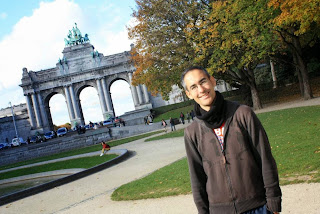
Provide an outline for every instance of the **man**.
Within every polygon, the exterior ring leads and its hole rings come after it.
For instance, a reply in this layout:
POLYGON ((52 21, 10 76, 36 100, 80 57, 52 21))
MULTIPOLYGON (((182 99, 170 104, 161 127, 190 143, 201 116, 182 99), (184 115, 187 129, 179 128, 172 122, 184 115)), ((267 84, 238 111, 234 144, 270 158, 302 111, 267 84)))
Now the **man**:
POLYGON ((195 66, 188 69, 182 74, 181 82, 185 89, 186 95, 195 101, 195 119, 193 123, 185 129, 185 143, 191 179, 191 183, 194 200, 199 213, 230 214, 228 213, 262 214, 277 213, 281 211, 281 191, 279 185, 278 174, 276 164, 272 155, 267 136, 259 120, 250 107, 238 104, 225 100, 219 92, 214 90, 216 83, 215 79, 202 67, 195 66))
POLYGON ((174 121, 171 116, 169 119, 169 122, 171 127, 171 131, 175 131, 176 130, 174 121))

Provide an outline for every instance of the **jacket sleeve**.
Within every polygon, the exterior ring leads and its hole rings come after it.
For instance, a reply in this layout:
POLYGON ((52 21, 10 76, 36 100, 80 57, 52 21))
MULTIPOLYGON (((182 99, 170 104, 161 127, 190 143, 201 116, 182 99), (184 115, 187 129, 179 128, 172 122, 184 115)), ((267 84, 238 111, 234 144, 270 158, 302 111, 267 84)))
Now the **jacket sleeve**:
POLYGON ((252 140, 252 143, 255 149, 254 154, 255 152, 255 157, 258 162, 260 162, 262 170, 263 180, 266 191, 267 206, 270 211, 275 212, 281 212, 281 199, 282 193, 279 184, 279 180, 277 167, 274 159, 271 152, 271 149, 267 135, 260 121, 254 112, 248 107, 249 111, 245 115, 245 120, 247 124, 247 128, 252 140))
POLYGON ((198 210, 198 214, 208 214, 209 212, 209 207, 208 196, 206 191, 206 187, 207 177, 204 171, 202 163, 202 159, 200 154, 197 148, 194 143, 188 136, 187 129, 185 129, 185 146, 188 160, 190 176, 191 180, 191 184, 194 201, 198 210))

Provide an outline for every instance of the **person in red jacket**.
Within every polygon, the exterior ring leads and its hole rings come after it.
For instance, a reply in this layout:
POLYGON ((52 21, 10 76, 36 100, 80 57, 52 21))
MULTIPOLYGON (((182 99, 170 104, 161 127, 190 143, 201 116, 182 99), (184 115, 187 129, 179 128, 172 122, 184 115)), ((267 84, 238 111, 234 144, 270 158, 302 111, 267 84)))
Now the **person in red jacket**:
POLYGON ((100 156, 103 156, 106 152, 110 150, 110 146, 103 141, 102 140, 101 144, 103 148, 102 149, 100 156))
POLYGON ((278 173, 276 163, 273 157, 267 135, 260 121, 250 107, 226 100, 223 97, 219 92, 214 90, 216 83, 215 79, 203 67, 195 66, 184 71, 181 78, 181 83, 185 90, 187 96, 195 101, 194 111, 196 118, 185 130, 184 134, 186 151, 188 160, 192 191, 195 203, 199 214, 271 214, 275 214, 281 212, 281 199, 282 195, 279 183, 278 173))

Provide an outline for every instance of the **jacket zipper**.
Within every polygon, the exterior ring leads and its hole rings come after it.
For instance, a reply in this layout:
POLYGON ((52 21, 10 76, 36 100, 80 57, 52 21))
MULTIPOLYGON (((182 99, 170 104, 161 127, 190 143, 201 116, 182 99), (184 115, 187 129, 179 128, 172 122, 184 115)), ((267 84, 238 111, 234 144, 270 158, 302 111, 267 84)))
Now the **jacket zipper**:
POLYGON ((234 208, 236 212, 237 213, 238 213, 237 210, 235 203, 235 199, 234 194, 232 188, 231 179, 229 173, 228 174, 227 162, 225 154, 225 150, 222 151, 222 152, 224 160, 224 164, 226 173, 227 179, 229 190, 231 194, 232 199, 234 208))
POLYGON ((232 199, 235 212, 238 213, 237 210, 235 203, 235 199, 234 194, 232 188, 231 178, 230 177, 227 166, 227 162, 225 153, 226 139, 226 134, 228 130, 229 126, 228 126, 230 121, 226 121, 225 123, 225 127, 223 135, 224 139, 223 146, 222 154, 224 159, 224 163, 227 179, 229 190, 231 194, 232 199))

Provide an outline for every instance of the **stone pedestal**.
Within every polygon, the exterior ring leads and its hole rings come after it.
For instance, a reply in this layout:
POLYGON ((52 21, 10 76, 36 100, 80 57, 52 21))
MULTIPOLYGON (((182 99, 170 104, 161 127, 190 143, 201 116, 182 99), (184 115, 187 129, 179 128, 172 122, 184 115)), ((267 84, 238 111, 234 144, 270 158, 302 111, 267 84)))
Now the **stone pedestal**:
POLYGON ((135 110, 133 111, 127 112, 121 116, 120 117, 125 121, 126 125, 126 126, 130 126, 135 125, 144 124, 144 117, 145 117, 150 114, 150 109, 146 108, 144 108, 142 109, 135 110))
POLYGON ((141 104, 140 106, 136 106, 137 111, 138 110, 143 109, 148 109, 149 110, 153 108, 151 103, 147 103, 145 104, 141 104))

